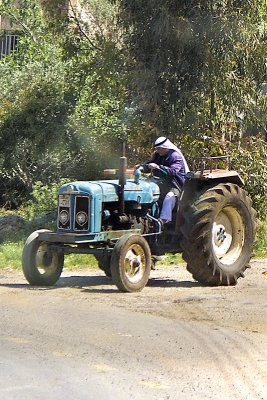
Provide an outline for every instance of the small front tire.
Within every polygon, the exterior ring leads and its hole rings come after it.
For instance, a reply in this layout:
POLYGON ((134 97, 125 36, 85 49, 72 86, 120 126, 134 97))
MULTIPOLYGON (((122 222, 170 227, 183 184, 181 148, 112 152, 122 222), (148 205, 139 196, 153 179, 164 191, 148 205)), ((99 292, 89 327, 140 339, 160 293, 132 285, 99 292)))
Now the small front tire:
POLYGON ((31 285, 42 286, 51 286, 55 284, 61 275, 64 263, 64 254, 50 250, 48 242, 42 242, 38 240, 39 233, 44 232, 51 232, 47 230, 37 230, 30 235, 26 241, 24 247, 22 257, 22 267, 24 275, 27 280, 31 285))
POLYGON ((111 258, 111 272, 113 281, 119 289, 124 292, 134 292, 141 291, 146 285, 148 281, 151 269, 151 253, 150 248, 146 240, 141 235, 127 234, 119 239, 113 250, 111 258))

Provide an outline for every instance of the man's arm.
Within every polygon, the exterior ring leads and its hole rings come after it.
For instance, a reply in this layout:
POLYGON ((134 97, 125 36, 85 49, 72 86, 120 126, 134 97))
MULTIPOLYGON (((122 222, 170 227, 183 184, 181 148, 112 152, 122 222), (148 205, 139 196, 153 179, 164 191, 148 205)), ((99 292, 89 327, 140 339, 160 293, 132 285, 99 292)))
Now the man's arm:
POLYGON ((159 170, 161 170, 170 177, 176 177, 183 168, 184 170, 184 164, 182 156, 177 152, 176 151, 172 153, 169 162, 169 166, 167 166, 159 165, 159 170))
POLYGON ((149 173, 154 169, 158 167, 157 163, 156 165, 155 163, 156 157, 156 153, 153 153, 151 160, 143 164, 139 164, 139 166, 143 169, 141 170, 145 173, 149 173))

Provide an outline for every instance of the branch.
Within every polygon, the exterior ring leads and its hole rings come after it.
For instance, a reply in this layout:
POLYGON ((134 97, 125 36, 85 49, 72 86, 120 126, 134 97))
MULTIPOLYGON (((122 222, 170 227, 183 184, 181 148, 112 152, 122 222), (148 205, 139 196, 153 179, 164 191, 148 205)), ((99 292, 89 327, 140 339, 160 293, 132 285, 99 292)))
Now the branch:
POLYGON ((12 171, 15 175, 29 190, 32 190, 32 179, 30 175, 30 172, 27 167, 23 166, 25 167, 25 169, 22 168, 24 167, 18 163, 13 167, 12 166, 12 171))
POLYGON ((100 50, 102 49, 95 45, 86 33, 82 27, 80 22, 78 18, 74 8, 71 0, 69 0, 69 2, 74 19, 80 32, 87 40, 94 49, 100 50))
POLYGON ((92 19, 94 23, 95 26, 99 29, 100 33, 101 34, 103 38, 105 38, 102 27, 100 26, 102 25, 98 23, 93 13, 88 10, 87 15, 89 15, 92 19))
POLYGON ((29 28, 25 23, 18 19, 19 18, 15 16, 12 12, 4 11, 2 13, 14 19, 17 24, 21 25, 24 29, 24 30, 28 32, 30 36, 34 43, 35 41, 36 43, 36 40, 29 28))

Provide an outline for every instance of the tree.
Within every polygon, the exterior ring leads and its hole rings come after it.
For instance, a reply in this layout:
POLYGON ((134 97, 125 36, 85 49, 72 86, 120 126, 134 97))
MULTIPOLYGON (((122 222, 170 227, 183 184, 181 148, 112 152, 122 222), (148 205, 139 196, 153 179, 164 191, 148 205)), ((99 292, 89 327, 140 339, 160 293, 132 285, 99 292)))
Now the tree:
POLYGON ((31 192, 33 183, 39 181, 48 184, 63 177, 79 179, 91 179, 97 176, 113 154, 104 152, 109 142, 116 143, 124 130, 124 122, 122 116, 124 110, 123 65, 113 25, 108 23, 113 17, 110 5, 107 13, 107 1, 95 2, 87 2, 90 6, 90 21, 94 20, 94 30, 77 14, 73 2, 69 1, 70 13, 58 14, 52 13, 54 18, 50 18, 51 6, 58 8, 62 1, 45 3, 46 9, 41 8, 39 2, 33 0, 21 1, 21 8, 12 0, 6 0, 1 3, 0 14, 9 15, 10 21, 21 27, 18 51, 11 56, 2 58, 0 62, 0 82, 1 86, 0 101, 0 174, 2 183, 0 191, 0 203, 8 203, 16 206, 31 192), (103 145, 99 146, 101 140, 103 145))
POLYGON ((245 124, 257 123, 261 127, 260 115, 255 113, 255 104, 264 109, 264 104, 259 88, 264 79, 265 53, 265 45, 260 38, 260 12, 262 4, 256 0, 248 1, 220 1, 204 0, 192 1, 152 0, 148 2, 144 0, 119 0, 121 21, 124 27, 125 41, 129 54, 129 61, 132 71, 132 94, 144 117, 152 125, 173 135, 186 132, 196 132, 207 127, 212 130, 217 129, 224 132, 231 125, 236 126, 236 115, 242 112, 246 117, 245 124))

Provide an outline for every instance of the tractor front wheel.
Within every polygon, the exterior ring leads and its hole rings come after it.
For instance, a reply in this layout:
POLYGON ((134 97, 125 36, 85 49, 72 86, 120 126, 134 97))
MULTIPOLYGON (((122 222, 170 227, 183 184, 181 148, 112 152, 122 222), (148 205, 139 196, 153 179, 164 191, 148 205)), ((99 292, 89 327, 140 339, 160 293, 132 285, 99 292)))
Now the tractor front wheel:
POLYGON ((63 268, 64 260, 64 254, 56 252, 50 248, 48 243, 38 240, 39 233, 44 232, 51 232, 47 230, 39 230, 32 233, 28 238, 25 243, 22 256, 22 266, 24 275, 27 280, 31 285, 46 286, 51 286, 55 284, 59 278, 61 274, 63 268))
POLYGON ((144 288, 148 281, 151 269, 151 255, 150 248, 146 240, 141 235, 127 234, 119 239, 113 250, 111 258, 111 273, 113 281, 119 289, 124 292, 133 292, 140 291, 144 288))

